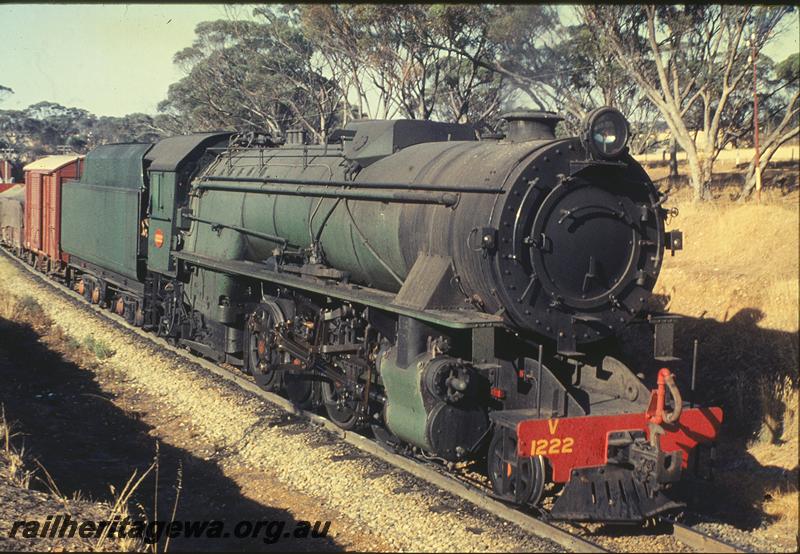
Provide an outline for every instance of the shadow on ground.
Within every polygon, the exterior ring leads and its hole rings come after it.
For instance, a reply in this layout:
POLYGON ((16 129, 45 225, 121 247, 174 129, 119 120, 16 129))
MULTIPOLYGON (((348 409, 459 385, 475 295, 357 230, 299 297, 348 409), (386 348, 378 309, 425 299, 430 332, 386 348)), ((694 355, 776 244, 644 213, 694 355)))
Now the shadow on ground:
MULTIPOLYGON (((29 326, 0 318, 0 403, 4 406, 7 419, 22 436, 26 452, 42 464, 65 497, 72 497, 76 492, 85 498, 113 502, 112 485, 119 491, 135 470, 141 475, 152 464, 156 451, 156 439, 149 434, 152 428, 140 420, 138 414, 123 411, 113 403, 113 398, 99 387, 92 372, 69 361, 39 341, 37 333, 29 326)), ((286 510, 258 503, 243 497, 236 483, 223 475, 215 463, 201 459, 186 451, 161 443, 159 455, 158 501, 154 503, 155 477, 152 472, 133 496, 131 514, 139 513, 136 503, 144 507, 148 518, 153 519, 155 505, 160 520, 169 520, 175 500, 178 467, 182 465, 183 484, 174 521, 201 521, 220 520, 225 522, 225 531, 232 531, 238 521, 285 521, 284 533, 294 530, 296 522, 286 510)), ((341 550, 331 539, 297 539, 283 536, 274 544, 264 543, 265 531, 255 538, 202 539, 172 538, 169 546, 171 550, 213 551, 218 550, 330 551, 341 550)), ((42 480, 34 480, 31 487, 47 490, 43 470, 36 472, 42 480)))
MULTIPOLYGON (((713 514, 743 529, 752 529, 778 519, 763 513, 763 505, 769 498, 769 492, 780 485, 797 491, 798 471, 796 460, 788 460, 793 469, 761 464, 748 452, 748 445, 755 441, 780 445, 787 437, 786 423, 796 424, 797 414, 787 414, 787 402, 796 401, 798 382, 798 334, 761 328, 758 324, 765 315, 756 308, 746 308, 721 321, 685 316, 678 322, 675 335, 675 353, 682 361, 670 365, 687 400, 722 407, 725 415, 716 461, 715 480, 693 482, 686 490, 693 512, 713 514), (691 365, 694 338, 699 340, 695 394, 691 394, 691 365)), ((662 364, 652 361, 652 335, 648 324, 630 326, 615 348, 621 359, 645 374, 647 387, 655 389, 655 377, 662 364)), ((669 296, 655 295, 652 308, 665 307, 669 302, 669 296)))

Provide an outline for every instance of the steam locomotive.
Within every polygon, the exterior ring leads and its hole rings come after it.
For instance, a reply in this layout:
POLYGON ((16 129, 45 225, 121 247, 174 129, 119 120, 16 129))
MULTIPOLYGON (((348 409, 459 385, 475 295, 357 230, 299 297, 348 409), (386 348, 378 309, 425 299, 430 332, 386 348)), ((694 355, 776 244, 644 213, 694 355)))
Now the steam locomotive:
POLYGON ((323 410, 341 428, 371 432, 380 442, 446 463, 483 463, 495 497, 520 506, 537 506, 547 494, 557 493, 551 516, 568 520, 637 522, 680 507, 671 487, 700 462, 701 447, 712 444, 723 418, 720 408, 697 408, 682 400, 672 370, 678 362, 672 351, 673 317, 644 313, 666 251, 681 249, 681 232, 665 230, 664 200, 643 169, 627 152, 629 126, 621 112, 605 106, 589 114, 578 137, 556 138, 557 115, 549 112, 506 113, 507 133, 496 138, 478 137, 468 125, 408 120, 357 120, 332 133, 324 144, 308 144, 302 131, 290 131, 283 140, 266 134, 205 133, 167 138, 155 144, 100 145, 85 157, 81 179, 64 182, 60 189, 60 258, 44 266, 88 299, 205 357, 240 367, 265 389, 282 393, 302 408, 323 410), (607 345, 627 324, 648 320, 654 329, 654 363, 633 369, 609 353, 607 345))

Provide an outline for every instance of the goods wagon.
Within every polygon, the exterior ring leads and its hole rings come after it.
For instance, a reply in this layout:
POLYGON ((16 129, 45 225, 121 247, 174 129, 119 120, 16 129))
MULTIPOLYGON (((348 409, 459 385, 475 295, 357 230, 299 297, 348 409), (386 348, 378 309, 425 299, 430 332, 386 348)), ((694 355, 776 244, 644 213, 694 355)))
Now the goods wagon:
POLYGON ((62 270, 67 259, 63 254, 60 243, 62 186, 68 180, 80 177, 82 160, 82 156, 72 155, 58 155, 45 157, 24 166, 26 193, 26 212, 24 245, 30 262, 46 272, 57 272, 62 270))
POLYGON ((24 223, 25 189, 23 185, 14 185, 7 190, 0 192, 0 243, 9 247, 18 254, 22 253, 24 234, 24 223))

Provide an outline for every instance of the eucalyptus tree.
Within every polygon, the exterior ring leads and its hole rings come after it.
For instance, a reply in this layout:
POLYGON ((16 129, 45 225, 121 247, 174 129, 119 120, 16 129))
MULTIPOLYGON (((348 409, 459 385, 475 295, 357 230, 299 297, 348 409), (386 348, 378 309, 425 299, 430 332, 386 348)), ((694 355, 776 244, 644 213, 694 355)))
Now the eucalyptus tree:
POLYGON ((793 8, 782 6, 687 5, 683 6, 586 5, 579 8, 583 21, 592 31, 599 47, 615 61, 658 109, 678 145, 686 152, 691 182, 696 199, 705 198, 711 178, 714 161, 725 143, 723 126, 735 92, 748 85, 748 56, 752 49, 759 53, 772 36, 782 19, 793 8), (694 129, 690 122, 693 114, 697 123, 694 129), (747 44, 752 35, 753 43, 747 44))
POLYGON ((566 11, 539 5, 501 5, 486 4, 464 6, 452 5, 439 9, 446 14, 459 14, 451 28, 457 30, 457 40, 452 40, 449 33, 429 33, 426 38, 429 46, 436 48, 448 56, 455 55, 467 61, 485 75, 493 74, 502 80, 497 97, 504 103, 526 104, 541 110, 558 111, 564 115, 563 132, 570 135, 578 132, 580 123, 589 111, 601 105, 615 106, 628 115, 634 127, 632 150, 639 153, 654 144, 657 111, 649 100, 614 61, 612 56, 598 48, 593 35, 584 23, 564 24, 562 14, 569 15, 566 11))
POLYGON ((315 44, 318 55, 327 62, 329 73, 341 84, 357 113, 363 116, 389 118, 400 116, 415 119, 437 119, 470 123, 481 126, 494 117, 502 105, 506 92, 503 77, 478 63, 489 56, 486 23, 481 19, 485 14, 482 6, 462 5, 388 5, 304 5, 300 7, 302 24, 306 36, 315 44))
MULTIPOLYGON (((792 140, 796 140, 800 134, 800 64, 800 54, 796 53, 789 56, 774 67, 772 72, 767 74, 767 93, 759 97, 760 111, 767 126, 760 140, 761 154, 759 158, 759 171, 764 172, 779 147, 792 140)), ((755 158, 753 158, 747 167, 741 198, 743 199, 750 195, 756 186, 755 158)))
POLYGON ((314 49, 298 28, 292 13, 275 6, 257 9, 253 18, 221 20, 199 23, 193 44, 175 54, 174 63, 184 70, 185 76, 169 87, 167 98, 159 104, 159 110, 174 123, 183 119, 192 130, 228 128, 266 130, 280 136, 288 128, 302 126, 318 139, 325 135, 336 119, 341 97, 336 83, 317 72, 310 61, 314 49))

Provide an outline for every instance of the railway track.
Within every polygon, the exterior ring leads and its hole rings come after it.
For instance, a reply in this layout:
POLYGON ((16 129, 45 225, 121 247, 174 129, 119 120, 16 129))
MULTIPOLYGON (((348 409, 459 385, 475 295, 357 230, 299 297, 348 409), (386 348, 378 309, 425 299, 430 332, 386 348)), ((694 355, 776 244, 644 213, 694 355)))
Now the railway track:
MULTIPOLYGON (((488 496, 486 489, 444 473, 436 466, 387 449, 380 444, 360 434, 343 430, 327 419, 317 414, 299 409, 286 398, 263 390, 243 374, 190 353, 184 349, 173 346, 163 339, 130 324, 121 317, 97 305, 87 303, 82 296, 60 283, 48 278, 5 250, 0 248, 3 255, 40 282, 84 308, 91 310, 126 332, 132 333, 163 349, 183 358, 259 397, 284 411, 334 435, 340 440, 367 454, 474 505, 535 535, 552 541, 570 552, 604 552, 613 551, 593 540, 583 528, 564 523, 554 524, 509 506, 488 496)), ((664 520, 668 525, 667 532, 677 541, 697 552, 746 552, 729 543, 672 520, 664 520)))
POLYGON ((665 521, 672 526, 672 534, 674 538, 698 552, 740 553, 745 551, 729 543, 698 531, 690 527, 673 520, 668 519, 665 521))

